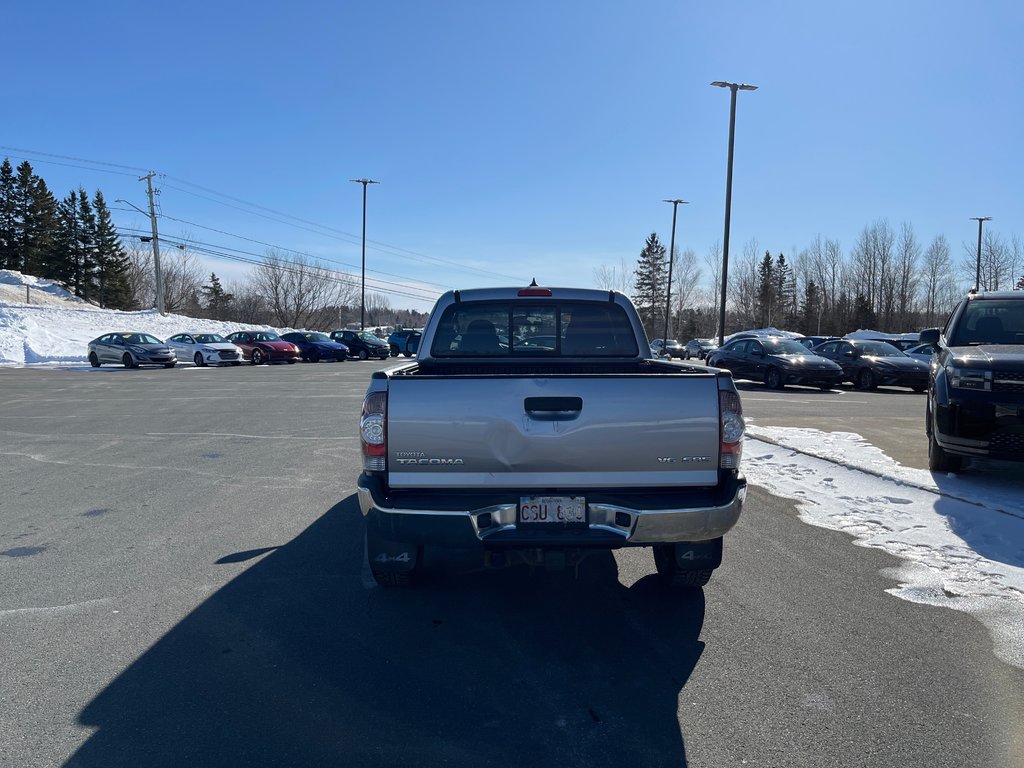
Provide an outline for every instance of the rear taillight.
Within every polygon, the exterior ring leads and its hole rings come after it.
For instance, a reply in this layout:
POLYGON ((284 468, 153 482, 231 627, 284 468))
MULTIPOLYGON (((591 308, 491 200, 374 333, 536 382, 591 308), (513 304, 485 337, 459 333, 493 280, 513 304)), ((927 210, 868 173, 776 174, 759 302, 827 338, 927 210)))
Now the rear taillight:
POLYGON ((386 416, 387 396, 386 392, 374 392, 367 395, 364 400, 360 423, 360 432, 363 460, 363 468, 367 471, 386 471, 386 416))
POLYGON ((745 428, 740 398, 737 392, 730 390, 719 390, 720 423, 720 469, 739 469, 742 452, 742 444, 745 428))

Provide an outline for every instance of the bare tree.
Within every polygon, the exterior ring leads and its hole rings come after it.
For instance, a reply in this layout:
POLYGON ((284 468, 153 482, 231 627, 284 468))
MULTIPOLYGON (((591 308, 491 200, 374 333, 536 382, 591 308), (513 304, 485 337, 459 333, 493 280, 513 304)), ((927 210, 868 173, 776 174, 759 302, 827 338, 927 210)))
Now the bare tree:
POLYGON ((143 308, 150 308, 155 306, 155 272, 153 266, 152 253, 149 246, 143 246, 136 238, 122 239, 122 243, 128 258, 128 281, 134 305, 143 308))
POLYGON ((921 247, 917 241, 911 223, 903 222, 897 246, 894 268, 895 300, 895 328, 886 329, 905 331, 910 327, 912 315, 916 313, 916 302, 918 278, 918 264, 921 254, 921 247))
POLYGON ((756 312, 759 283, 758 267, 759 263, 758 253, 759 247, 756 238, 752 238, 744 247, 743 256, 735 262, 730 269, 730 294, 732 298, 734 310, 734 321, 739 328, 750 328, 757 324, 756 312))
POLYGON ((161 269, 163 277, 164 299, 165 310, 169 313, 199 314, 200 306, 199 298, 204 279, 204 270, 198 259, 184 244, 175 249, 164 250, 161 254, 161 269))
POLYGON ((337 307, 353 302, 358 291, 359 282, 350 275, 330 270, 315 261, 303 256, 288 257, 276 251, 267 251, 262 264, 255 269, 255 281, 259 292, 269 307, 275 325, 282 327, 302 328, 307 327, 325 327, 333 323, 337 315, 337 307))
POLYGON ((634 265, 621 258, 619 266, 600 265, 594 269, 593 275, 596 286, 601 289, 608 290, 614 290, 627 295, 631 295, 634 285, 634 265))
POLYGON ((923 303, 923 321, 925 328, 939 325, 952 309, 960 293, 958 281, 953 271, 949 245, 943 234, 935 237, 924 253, 920 284, 923 303))
POLYGON ((672 293, 674 298, 672 311, 673 317, 670 333, 671 337, 678 337, 680 333, 680 323, 685 309, 692 307, 702 274, 701 268, 697 266, 696 253, 691 249, 686 249, 680 252, 677 247, 674 265, 672 293))

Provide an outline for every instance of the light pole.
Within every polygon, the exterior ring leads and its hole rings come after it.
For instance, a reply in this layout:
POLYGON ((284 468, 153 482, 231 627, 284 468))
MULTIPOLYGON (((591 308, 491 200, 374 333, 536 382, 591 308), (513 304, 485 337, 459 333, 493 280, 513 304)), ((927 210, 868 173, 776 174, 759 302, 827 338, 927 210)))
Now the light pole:
POLYGON ((975 220, 978 221, 978 234, 977 257, 975 291, 980 291, 981 260, 982 246, 982 229, 984 221, 990 221, 992 217, 971 217, 971 220, 975 220))
POLYGON ((366 206, 367 194, 366 192, 368 184, 378 184, 381 182, 365 178, 360 179, 352 179, 351 182, 363 184, 362 234, 362 265, 361 288, 361 318, 360 329, 365 330, 365 265, 366 235, 366 206))
POLYGON ((662 201, 673 204, 673 215, 671 237, 669 255, 669 264, 668 283, 666 299, 665 330, 663 338, 663 351, 667 350, 667 345, 669 337, 669 324, 671 300, 672 276, 674 257, 674 243, 676 227, 676 213, 679 204, 688 204, 688 201, 677 199, 668 199, 662 201))
POLYGON ((710 85, 731 89, 730 121, 728 151, 725 219, 723 245, 723 263, 721 281, 721 301, 719 321, 719 347, 724 343, 724 333, 726 309, 726 296, 727 288, 731 201, 736 103, 737 90, 756 90, 758 86, 721 81, 714 81, 710 85))
POLYGON ((129 201, 117 198, 114 202, 126 204, 145 216, 150 217, 152 234, 152 238, 140 237, 140 242, 151 242, 154 259, 156 307, 161 315, 165 314, 164 290, 159 248, 159 243, 155 211, 152 206, 152 196, 150 195, 151 210, 148 214, 129 201))

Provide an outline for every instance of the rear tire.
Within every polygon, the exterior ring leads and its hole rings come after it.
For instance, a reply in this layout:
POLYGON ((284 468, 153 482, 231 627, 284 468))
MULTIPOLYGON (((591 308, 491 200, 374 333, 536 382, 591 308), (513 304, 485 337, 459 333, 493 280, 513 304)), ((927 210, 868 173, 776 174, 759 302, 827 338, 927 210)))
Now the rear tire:
POLYGON ((92 367, 96 368, 100 367, 101 364, 95 352, 90 352, 88 356, 89 363, 92 367))
POLYGON ((662 544, 653 546, 654 561, 659 577, 664 584, 673 588, 686 589, 702 588, 710 581, 714 569, 680 569, 675 560, 675 549, 673 544, 662 544))
POLYGON ((856 383, 857 388, 863 391, 875 390, 877 386, 873 372, 867 368, 863 368, 857 376, 856 383))

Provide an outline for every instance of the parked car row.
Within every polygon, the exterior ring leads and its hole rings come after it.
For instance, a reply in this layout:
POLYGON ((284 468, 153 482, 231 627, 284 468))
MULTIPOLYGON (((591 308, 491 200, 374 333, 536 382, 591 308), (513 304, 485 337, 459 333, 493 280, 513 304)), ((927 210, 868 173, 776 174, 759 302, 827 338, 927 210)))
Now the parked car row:
POLYGON ((257 365, 273 363, 320 362, 342 362, 351 357, 362 359, 373 358, 388 359, 390 352, 388 343, 365 331, 338 330, 330 334, 310 331, 295 331, 281 335, 269 330, 243 330, 224 336, 214 333, 182 332, 169 337, 166 342, 148 333, 129 331, 107 333, 89 342, 87 358, 93 367, 109 364, 119 364, 130 369, 145 365, 159 365, 171 369, 180 362, 191 362, 197 367, 230 365, 237 366, 245 362, 257 365))
POLYGON ((824 391, 847 381, 862 390, 872 390, 881 385, 909 387, 916 392, 924 392, 928 384, 929 364, 910 356, 887 342, 856 339, 830 339, 809 349, 797 340, 787 338, 750 336, 746 338, 735 338, 709 356, 708 365, 729 369, 737 377, 763 382, 769 387, 778 389, 790 384, 817 386, 824 391))

